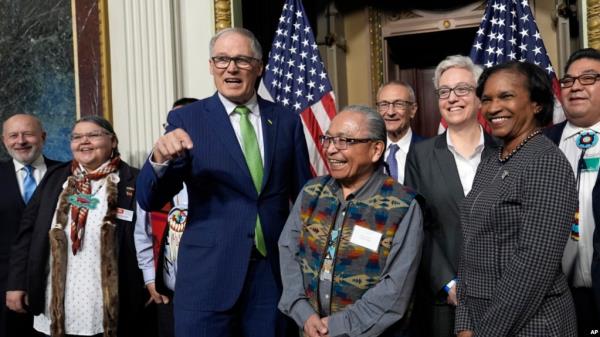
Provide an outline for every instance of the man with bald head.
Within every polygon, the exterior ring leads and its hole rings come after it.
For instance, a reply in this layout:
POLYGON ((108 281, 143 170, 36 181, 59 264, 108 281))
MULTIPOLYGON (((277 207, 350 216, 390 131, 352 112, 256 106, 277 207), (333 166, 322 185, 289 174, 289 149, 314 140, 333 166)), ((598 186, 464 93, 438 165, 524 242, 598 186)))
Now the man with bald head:
MULTIPOLYGON (((17 233, 20 220, 27 203, 46 172, 51 167, 58 163, 46 158, 42 154, 46 134, 39 119, 33 115, 23 114, 17 114, 8 118, 2 125, 2 140, 5 147, 12 160, 0 163, 0 183, 2 190, 0 197, 0 289, 1 296, 0 303, 4 303, 10 248, 17 233)), ((31 316, 24 313, 16 313, 9 310, 3 305, 0 311, 0 336, 28 336, 33 334, 31 316)))
POLYGON ((403 184, 404 182, 405 165, 408 152, 412 149, 413 144, 424 139, 422 136, 413 133, 410 125, 411 121, 415 116, 418 108, 414 90, 408 83, 398 80, 394 80, 385 84, 378 90, 376 107, 379 113, 383 118, 385 122, 387 137, 387 146, 384 157, 389 167, 390 175, 403 184))

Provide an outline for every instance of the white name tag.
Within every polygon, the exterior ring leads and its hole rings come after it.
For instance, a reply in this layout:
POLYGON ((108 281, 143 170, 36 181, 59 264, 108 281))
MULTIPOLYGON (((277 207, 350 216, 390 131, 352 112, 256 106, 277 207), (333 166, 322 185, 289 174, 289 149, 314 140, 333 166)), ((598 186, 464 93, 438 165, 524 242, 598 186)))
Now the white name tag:
POLYGON ((382 235, 381 233, 359 226, 354 226, 354 228, 350 240, 350 242, 374 251, 377 251, 382 235))
POLYGON ((131 222, 133 219, 134 212, 132 210, 128 210, 121 208, 117 208, 117 216, 116 214, 117 219, 118 219, 131 222))

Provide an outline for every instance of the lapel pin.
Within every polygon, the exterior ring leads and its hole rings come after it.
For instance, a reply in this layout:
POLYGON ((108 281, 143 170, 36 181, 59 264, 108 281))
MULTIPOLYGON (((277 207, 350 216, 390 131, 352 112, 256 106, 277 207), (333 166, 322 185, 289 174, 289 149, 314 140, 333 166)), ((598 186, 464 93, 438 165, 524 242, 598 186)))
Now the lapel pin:
POLYGON ((267 119, 268 124, 272 125, 273 124, 271 120, 269 119, 267 119))
POLYGON ((508 170, 504 170, 501 177, 503 181, 509 174, 509 171, 508 170))
POLYGON ((128 186, 127 188, 126 186, 126 194, 128 197, 132 197, 135 189, 132 187, 128 186))

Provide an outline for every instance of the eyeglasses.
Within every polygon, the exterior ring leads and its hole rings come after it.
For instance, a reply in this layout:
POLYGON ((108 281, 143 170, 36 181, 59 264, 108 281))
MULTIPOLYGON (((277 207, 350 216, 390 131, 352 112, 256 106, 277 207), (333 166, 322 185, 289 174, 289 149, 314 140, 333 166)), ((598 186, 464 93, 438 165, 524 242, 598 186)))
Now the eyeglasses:
POLYGON ((383 112, 388 111, 388 110, 392 105, 395 110, 401 111, 405 111, 411 107, 413 106, 414 102, 407 101, 403 100, 397 100, 392 102, 386 101, 381 101, 376 103, 376 105, 378 109, 378 111, 383 112))
POLYGON ((252 57, 244 56, 233 57, 223 56, 214 56, 216 57, 211 57, 211 59, 216 68, 221 69, 225 69, 229 67, 232 60, 238 68, 245 69, 250 69, 253 65, 254 62, 258 62, 260 60, 252 57))
POLYGON ((438 89, 435 91, 439 99, 446 99, 450 97, 451 92, 455 92, 453 93, 458 97, 462 97, 467 95, 472 92, 475 88, 473 86, 467 85, 459 85, 453 88, 443 87, 442 87, 438 89))
POLYGON ((319 139, 323 147, 323 149, 327 149, 332 142, 335 148, 341 150, 347 149, 348 145, 353 145, 359 143, 367 143, 375 140, 374 139, 366 138, 361 139, 359 138, 335 137, 324 135, 320 135, 319 139))
POLYGON ((572 76, 566 76, 559 80, 559 82, 561 86, 561 88, 568 88, 572 87, 577 79, 581 85, 592 85, 600 78, 600 74, 593 73, 589 73, 574 77, 572 76))
POLYGON ((111 135, 113 134, 103 131, 94 131, 96 132, 91 132, 83 134, 73 133, 70 136, 70 140, 75 143, 82 142, 84 138, 86 138, 91 141, 95 141, 99 140, 102 136, 111 135))

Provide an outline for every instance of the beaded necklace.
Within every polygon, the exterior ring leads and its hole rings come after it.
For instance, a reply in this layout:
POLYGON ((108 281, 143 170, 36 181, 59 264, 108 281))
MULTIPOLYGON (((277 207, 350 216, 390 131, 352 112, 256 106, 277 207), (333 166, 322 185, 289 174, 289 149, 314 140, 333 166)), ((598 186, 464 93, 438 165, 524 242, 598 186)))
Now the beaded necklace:
POLYGON ((499 154, 498 159, 500 163, 504 163, 506 162, 513 156, 531 139, 535 136, 541 133, 541 129, 536 129, 530 134, 518 145, 507 155, 503 158, 502 155, 503 150, 503 146, 499 148, 499 154))

